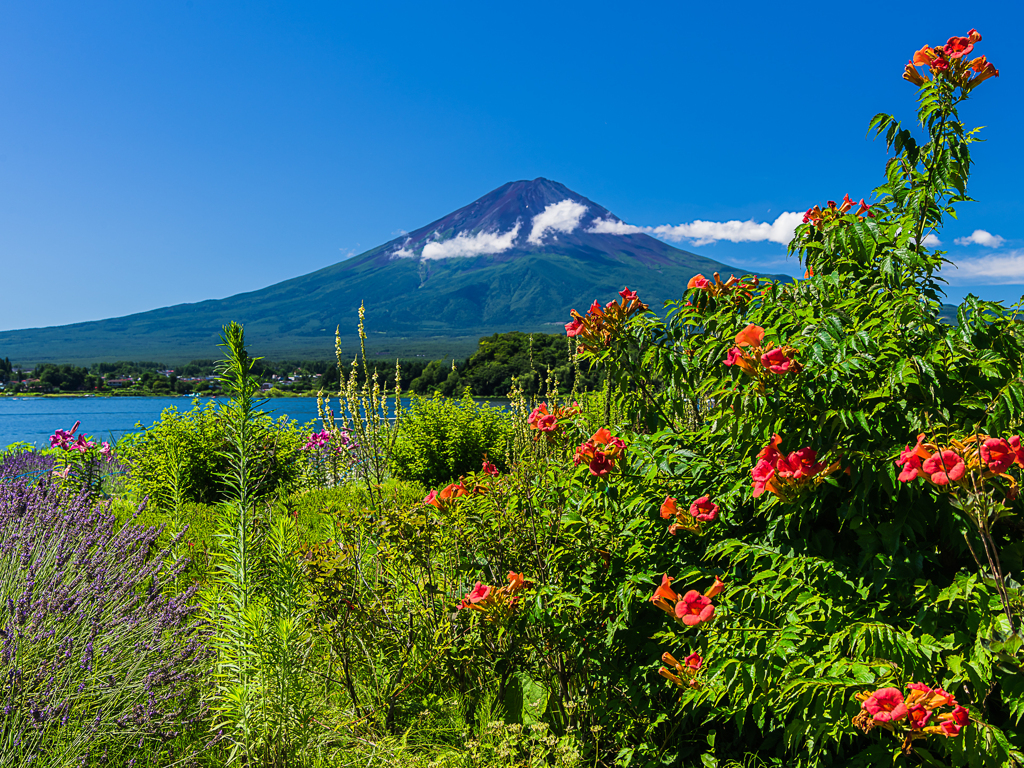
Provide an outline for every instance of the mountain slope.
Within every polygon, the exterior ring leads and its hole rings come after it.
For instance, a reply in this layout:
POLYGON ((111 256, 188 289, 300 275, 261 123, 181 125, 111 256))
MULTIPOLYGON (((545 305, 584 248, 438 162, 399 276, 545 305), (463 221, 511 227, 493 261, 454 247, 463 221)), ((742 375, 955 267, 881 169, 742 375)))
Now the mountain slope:
POLYGON ((570 308, 585 310, 595 298, 606 301, 627 284, 655 309, 681 296, 690 277, 699 272, 744 273, 740 270, 676 248, 643 234, 622 235, 591 232, 595 221, 620 221, 604 208, 554 181, 538 179, 508 183, 448 216, 349 260, 255 291, 222 299, 178 305, 113 319, 48 328, 0 332, 0 354, 23 364, 58 361, 82 363, 102 359, 154 359, 171 363, 218 356, 217 343, 221 327, 231 319, 243 323, 253 352, 272 357, 325 357, 332 353, 334 328, 339 325, 349 347, 354 348, 358 306, 365 301, 369 350, 393 356, 445 351, 458 356, 473 348, 478 336, 510 330, 554 331, 567 321, 570 308))

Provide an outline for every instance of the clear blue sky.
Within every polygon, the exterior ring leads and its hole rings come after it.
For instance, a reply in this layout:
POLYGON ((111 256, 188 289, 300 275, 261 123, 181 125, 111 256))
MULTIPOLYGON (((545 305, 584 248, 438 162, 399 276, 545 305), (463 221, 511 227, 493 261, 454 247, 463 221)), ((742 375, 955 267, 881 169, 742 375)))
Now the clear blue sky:
MULTIPOLYGON (((239 293, 317 269, 430 222, 510 180, 544 176, 563 183, 638 226, 677 225, 699 220, 764 222, 824 200, 864 196, 880 181, 884 147, 865 138, 867 122, 879 110, 912 118, 914 89, 899 76, 913 50, 975 27, 985 36, 979 47, 1002 73, 979 88, 962 112, 970 125, 986 125, 970 191, 976 199, 940 236, 962 273, 950 278, 952 300, 969 291, 1009 302, 1024 294, 1024 95, 1019 68, 1024 4, 932 2, 920 7, 868 2, 843 4, 759 3, 285 3, 185 0, 142 2, 1 2, 0 39, 0 329, 62 324, 239 293), (988 232, 990 246, 954 243, 977 230, 988 232)), ((780 244, 720 242, 680 246, 728 263, 775 271, 787 269, 780 244)))

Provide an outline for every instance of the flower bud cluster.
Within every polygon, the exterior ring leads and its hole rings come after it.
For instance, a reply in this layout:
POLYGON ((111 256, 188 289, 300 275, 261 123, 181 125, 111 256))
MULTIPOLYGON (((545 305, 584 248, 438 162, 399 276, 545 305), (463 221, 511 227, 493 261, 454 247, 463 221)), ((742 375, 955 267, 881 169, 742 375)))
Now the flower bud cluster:
POLYGON ((968 92, 989 78, 999 76, 999 71, 982 55, 968 61, 967 57, 974 49, 975 44, 983 39, 976 29, 971 29, 966 37, 950 37, 945 45, 930 46, 926 45, 917 51, 905 67, 903 78, 919 87, 933 79, 944 79, 968 92), (928 74, 922 74, 916 67, 928 67, 928 74))
POLYGON ((679 622, 686 626, 696 626, 711 619, 714 615, 715 607, 710 600, 716 596, 724 589, 725 583, 716 576, 715 582, 704 595, 696 590, 690 590, 680 597, 672 588, 671 583, 674 579, 664 574, 661 583, 650 598, 650 602, 673 617, 679 622))
POLYGON ((538 432, 538 437, 542 434, 549 438, 553 438, 560 428, 559 420, 563 421, 577 416, 580 412, 580 406, 574 402, 571 407, 565 406, 556 408, 554 412, 550 412, 546 403, 542 403, 533 409, 527 420, 529 430, 538 432))
POLYGON ((934 689, 922 683, 910 683, 905 687, 908 692, 906 696, 897 688, 889 687, 857 694, 856 698, 862 702, 862 709, 853 719, 853 724, 866 733, 876 727, 882 727, 904 738, 903 752, 910 754, 912 741, 934 734, 949 737, 956 737, 970 721, 969 710, 957 704, 953 695, 939 688, 934 689), (950 707, 950 711, 939 712, 940 708, 950 707))
POLYGON ((768 374, 781 375, 788 373, 797 373, 803 368, 795 358, 797 350, 787 345, 764 347, 763 342, 765 330, 758 325, 749 324, 735 336, 735 346, 728 353, 723 362, 727 367, 736 366, 747 376, 763 381, 769 378, 768 374))
POLYGON ((630 291, 628 287, 619 292, 621 298, 618 302, 612 301, 603 307, 595 300, 585 316, 581 315, 576 309, 571 310, 572 321, 565 325, 567 337, 578 337, 580 351, 596 351, 610 346, 613 339, 619 335, 626 321, 633 315, 647 310, 649 306, 639 300, 635 291, 630 291))
POLYGON ((507 575, 507 584, 499 588, 486 585, 478 581, 471 590, 456 607, 457 610, 469 609, 485 613, 485 618, 494 618, 496 613, 508 613, 514 608, 518 601, 518 593, 533 584, 526 581, 523 574, 509 571, 507 575))
POLYGON ((674 519, 668 530, 669 534, 675 535, 681 530, 698 530, 698 522, 711 522, 716 519, 720 509, 718 505, 712 502, 709 495, 705 495, 692 502, 688 510, 689 517, 685 517, 678 507, 676 497, 666 497, 660 508, 660 515, 664 520, 674 519))
POLYGON ((687 290, 696 290, 696 292, 684 306, 689 311, 703 313, 716 308, 718 301, 725 300, 737 307, 743 307, 752 300, 754 291, 758 288, 760 282, 757 276, 737 278, 732 274, 728 280, 722 282, 719 272, 714 272, 711 281, 702 274, 698 274, 691 278, 687 285, 687 290))
POLYGON ((685 657, 681 663, 671 654, 665 651, 661 658, 663 663, 672 668, 661 667, 658 674, 669 680, 681 689, 701 687, 697 677, 703 665, 703 659, 698 653, 694 652, 685 657))
POLYGON ((858 202, 853 201, 848 194, 844 194, 843 202, 839 204, 831 200, 827 201, 825 209, 817 205, 808 209, 803 216, 802 223, 809 223, 813 226, 820 229, 837 222, 850 223, 842 218, 849 214, 862 221, 865 216, 873 218, 869 205, 865 203, 863 198, 858 202), (850 211, 857 205, 857 210, 851 215, 850 211))
POLYGON ((604 478, 614 469, 624 457, 625 445, 621 439, 612 435, 608 428, 601 428, 587 441, 576 448, 574 456, 574 465, 579 466, 582 462, 587 464, 591 475, 604 478))
POLYGON ((792 500, 809 484, 820 484, 824 478, 838 470, 840 466, 839 461, 829 465, 819 461, 815 449, 806 446, 787 455, 777 449, 782 439, 778 434, 774 434, 770 442, 758 454, 758 461, 751 471, 753 482, 753 495, 756 499, 767 490, 784 501, 792 500))
POLYGON ((945 445, 925 441, 925 433, 920 433, 915 445, 907 445, 895 462, 902 470, 898 478, 900 482, 909 482, 920 478, 932 485, 942 487, 969 483, 972 473, 986 479, 997 476, 1007 481, 1012 495, 1016 496, 1018 486, 1015 479, 1006 473, 1012 465, 1024 468, 1024 448, 1020 436, 1014 435, 1008 439, 980 434, 972 435, 962 440, 952 439, 945 445))

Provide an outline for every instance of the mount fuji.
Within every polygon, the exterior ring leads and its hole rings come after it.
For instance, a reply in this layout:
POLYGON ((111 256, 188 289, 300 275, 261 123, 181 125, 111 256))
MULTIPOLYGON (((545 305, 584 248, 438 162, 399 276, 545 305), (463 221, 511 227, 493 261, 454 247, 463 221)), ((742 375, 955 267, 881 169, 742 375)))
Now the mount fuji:
POLYGON ((455 212, 357 256, 266 288, 221 299, 173 306, 117 318, 53 327, 0 332, 0 354, 24 365, 45 362, 87 363, 99 360, 144 359, 173 363, 220 356, 216 346, 222 326, 233 319, 243 324, 252 353, 273 358, 320 358, 332 355, 334 328, 340 325, 344 346, 355 349, 358 306, 365 302, 368 352, 392 357, 426 353, 460 355, 473 351, 480 336, 512 330, 559 332, 573 308, 585 310, 595 299, 606 302, 627 285, 657 312, 665 301, 681 298, 689 278, 698 273, 742 274, 746 271, 673 247, 646 234, 615 234, 622 221, 600 205, 554 181, 542 178, 507 183, 455 212))

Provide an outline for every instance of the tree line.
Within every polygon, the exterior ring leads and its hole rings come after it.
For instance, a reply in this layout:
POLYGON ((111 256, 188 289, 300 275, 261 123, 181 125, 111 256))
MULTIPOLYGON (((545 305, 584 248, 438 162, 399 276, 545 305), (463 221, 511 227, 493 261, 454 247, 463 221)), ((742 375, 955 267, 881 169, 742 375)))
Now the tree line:
MULTIPOLYGON (((476 353, 460 362, 449 358, 430 361, 415 358, 399 360, 402 389, 420 394, 459 395, 468 387, 476 397, 504 397, 511 391, 514 378, 528 395, 544 390, 544 381, 550 376, 564 393, 572 389, 579 374, 579 390, 589 390, 600 386, 599 376, 586 370, 577 371, 571 362, 567 337, 560 334, 533 334, 510 332, 481 338, 476 353)), ((200 359, 172 368, 156 361, 123 361, 94 363, 90 367, 48 363, 27 371, 14 367, 7 357, 0 360, 0 381, 8 392, 38 391, 64 393, 91 392, 114 390, 107 382, 119 381, 116 391, 127 393, 176 395, 217 391, 218 382, 205 379, 216 375, 216 362, 211 359, 200 359)), ((327 360, 263 360, 255 362, 254 374, 273 388, 293 392, 337 391, 341 381, 349 378, 352 366, 327 360)), ((368 375, 377 374, 381 387, 390 390, 395 387, 396 362, 368 360, 368 375)), ((360 366, 359 376, 367 375, 360 366)))

